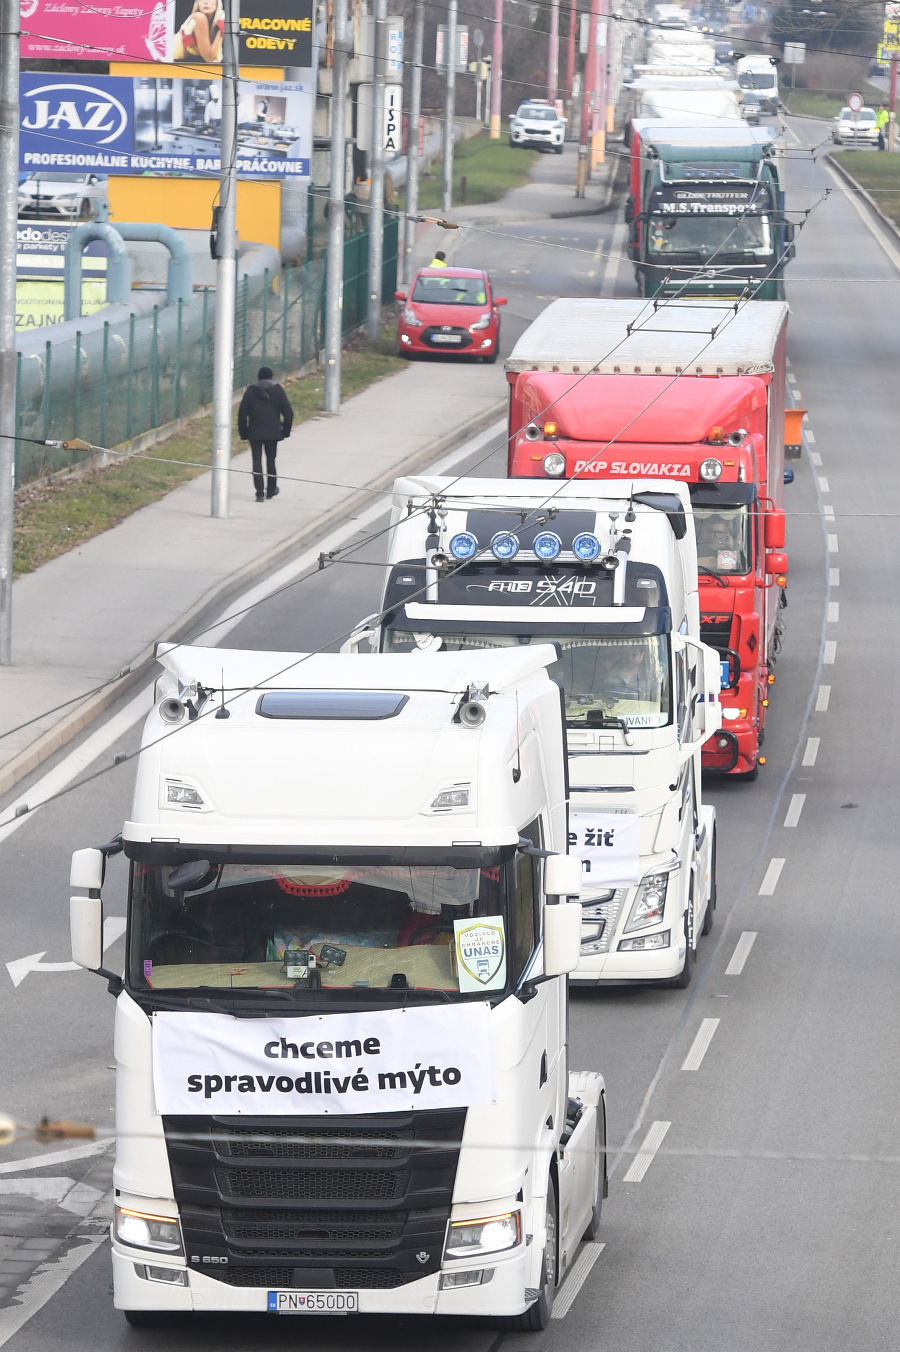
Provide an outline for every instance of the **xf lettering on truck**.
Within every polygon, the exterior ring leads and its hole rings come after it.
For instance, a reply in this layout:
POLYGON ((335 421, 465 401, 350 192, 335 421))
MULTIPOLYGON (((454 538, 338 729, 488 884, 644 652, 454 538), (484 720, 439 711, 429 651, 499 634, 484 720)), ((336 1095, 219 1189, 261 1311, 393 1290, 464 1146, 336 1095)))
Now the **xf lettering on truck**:
POLYGON ((689 479, 692 473, 690 465, 679 462, 613 462, 580 460, 575 463, 573 474, 591 472, 598 474, 605 472, 615 475, 630 475, 644 477, 672 477, 682 479, 689 479))

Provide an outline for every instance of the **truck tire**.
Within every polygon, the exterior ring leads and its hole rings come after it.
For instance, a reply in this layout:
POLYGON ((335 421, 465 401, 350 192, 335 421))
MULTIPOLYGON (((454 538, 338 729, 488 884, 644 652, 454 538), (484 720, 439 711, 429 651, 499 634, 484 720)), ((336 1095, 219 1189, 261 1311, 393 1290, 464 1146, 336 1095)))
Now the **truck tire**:
POLYGON ((555 1185, 552 1176, 548 1182, 548 1192, 546 1202, 546 1235, 541 1272, 541 1289, 537 1300, 522 1314, 505 1321, 503 1326, 517 1331, 534 1332, 546 1330, 550 1320, 557 1286, 557 1202, 555 1185))
POLYGON ((717 903, 717 883, 716 878, 717 856, 717 837, 714 831, 711 850, 710 879, 710 892, 706 912, 701 930, 701 935, 706 936, 712 931, 714 920, 713 918, 717 903))
POLYGON ((686 946, 684 965, 682 971, 673 981, 673 986, 678 989, 684 989, 689 986, 692 978, 693 960, 694 955, 692 947, 692 929, 689 918, 693 903, 692 898, 689 902, 689 907, 684 916, 684 929, 686 946))
POLYGON ((597 1107, 596 1136, 597 1168, 596 1189, 594 1202, 590 1219, 582 1237, 584 1242, 595 1242, 599 1237, 603 1197, 606 1195, 606 1144, 605 1111, 602 1098, 597 1107))

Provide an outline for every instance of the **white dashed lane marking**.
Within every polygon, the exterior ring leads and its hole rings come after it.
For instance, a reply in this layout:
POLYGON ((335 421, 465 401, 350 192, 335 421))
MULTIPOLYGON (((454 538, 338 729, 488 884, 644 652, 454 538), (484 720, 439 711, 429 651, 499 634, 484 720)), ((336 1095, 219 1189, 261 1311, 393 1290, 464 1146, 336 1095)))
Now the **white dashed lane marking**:
POLYGON ((839 620, 839 602, 829 602, 827 610, 827 623, 837 623, 839 620))
POLYGON ((683 1071, 693 1071, 698 1070, 709 1047, 720 1021, 716 1018, 704 1018, 689 1051, 681 1067, 683 1071))
POLYGON ((759 889, 759 896, 770 896, 774 895, 785 861, 784 857, 771 859, 759 889))
POLYGON ((829 585, 832 587, 836 587, 840 585, 840 568, 829 568, 829 585))
POLYGON ((643 1142, 624 1177, 622 1182, 637 1182, 643 1179, 663 1141, 671 1125, 671 1122, 657 1121, 651 1125, 643 1142))
POLYGON ((828 665, 834 665, 836 658, 836 649, 837 645, 836 641, 830 640, 824 644, 823 664, 828 665))
POLYGON ((816 712, 824 712, 828 710, 830 698, 831 689, 830 685, 820 685, 819 687, 815 709, 816 712))
POLYGON ((743 932, 740 937, 726 969, 726 975, 735 976, 742 974, 745 965, 757 936, 757 932, 743 932))
POLYGON ((819 476, 818 481, 818 487, 823 494, 829 494, 830 492, 829 480, 824 476, 819 476))
POLYGON ((807 743, 802 761, 802 767, 812 767, 815 765, 820 743, 819 737, 809 737, 807 743))
POLYGON ((789 805, 784 822, 784 828, 790 829, 798 826, 800 818, 806 799, 806 794, 794 794, 789 805))
MULTIPOLYGON (((817 441, 811 428, 806 428, 805 433, 808 444, 813 445, 817 441)), ((814 453, 811 458, 815 464, 821 464, 821 458, 814 453)))
POLYGON ((554 1303, 551 1318, 555 1320, 564 1318, 573 1304, 593 1267, 605 1247, 605 1243, 586 1243, 565 1281, 554 1303))
POLYGON ((835 554, 839 552, 838 539, 837 534, 828 534, 827 540, 829 553, 835 554))

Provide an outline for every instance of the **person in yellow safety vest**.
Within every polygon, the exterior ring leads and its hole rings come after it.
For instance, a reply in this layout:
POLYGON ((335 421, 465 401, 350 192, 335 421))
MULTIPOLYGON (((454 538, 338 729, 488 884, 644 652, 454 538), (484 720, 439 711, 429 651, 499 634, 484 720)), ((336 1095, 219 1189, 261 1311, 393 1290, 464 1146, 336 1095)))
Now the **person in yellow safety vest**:
POLYGON ((446 256, 444 252, 439 250, 435 254, 429 265, 430 268, 444 268, 447 266, 446 261, 446 256))
POLYGON ((886 150, 885 134, 885 130, 889 123, 890 119, 890 115, 883 105, 881 105, 876 116, 876 123, 878 130, 878 148, 882 151, 886 150))

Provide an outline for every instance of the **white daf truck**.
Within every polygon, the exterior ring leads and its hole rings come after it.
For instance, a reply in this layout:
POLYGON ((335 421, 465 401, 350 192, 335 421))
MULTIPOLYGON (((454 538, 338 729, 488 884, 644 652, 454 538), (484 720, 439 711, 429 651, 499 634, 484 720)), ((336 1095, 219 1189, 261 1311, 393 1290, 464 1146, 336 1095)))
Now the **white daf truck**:
POLYGON ((677 482, 646 479, 622 484, 420 477, 395 481, 389 566, 381 614, 361 623, 347 647, 356 652, 367 641, 385 653, 506 649, 553 642, 560 655, 550 672, 564 687, 570 787, 570 851, 584 861, 581 959, 572 979, 580 983, 690 981, 698 937, 711 929, 715 904, 716 827, 714 809, 701 802, 700 757, 702 742, 720 727, 720 655, 700 642, 696 546, 688 490, 677 482))
POLYGON ((545 1327, 557 1287, 586 1238, 595 1238, 605 1189, 606 1128, 603 1078, 568 1067, 566 975, 578 960, 580 865, 568 857, 564 733, 560 689, 548 676, 553 647, 388 657, 232 651, 165 646, 155 706, 144 729, 131 816, 113 843, 72 856, 71 941, 76 962, 105 976, 116 996, 117 1142, 112 1253, 115 1304, 133 1325, 155 1324, 170 1313, 248 1311, 301 1316, 355 1313, 469 1315, 528 1330, 545 1327), (101 969, 104 858, 121 849, 130 862, 125 978, 101 969))

